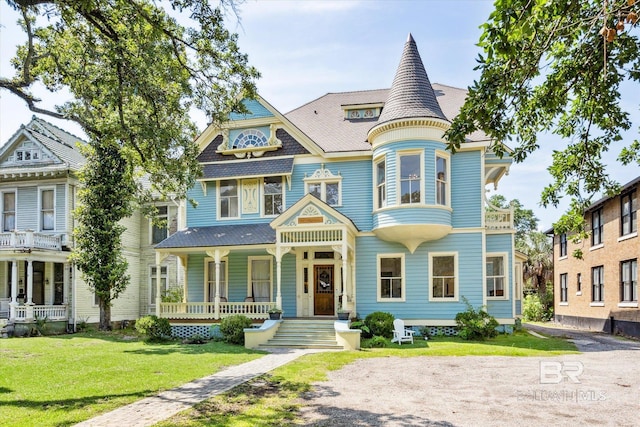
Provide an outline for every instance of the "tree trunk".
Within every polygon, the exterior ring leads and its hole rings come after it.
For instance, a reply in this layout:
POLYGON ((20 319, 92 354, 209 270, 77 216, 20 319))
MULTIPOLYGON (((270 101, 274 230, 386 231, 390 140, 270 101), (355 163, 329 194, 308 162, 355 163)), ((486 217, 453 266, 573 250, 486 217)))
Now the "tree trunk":
POLYGON ((112 330, 111 317, 111 306, 109 302, 103 300, 101 297, 99 301, 100 313, 100 319, 99 330, 108 331, 112 330))

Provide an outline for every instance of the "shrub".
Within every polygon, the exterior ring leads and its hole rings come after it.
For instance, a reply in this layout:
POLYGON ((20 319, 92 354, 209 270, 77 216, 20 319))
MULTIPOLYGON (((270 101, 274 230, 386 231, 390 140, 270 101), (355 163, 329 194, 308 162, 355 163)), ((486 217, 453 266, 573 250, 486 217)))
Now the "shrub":
POLYGON ((382 336, 375 336, 369 340, 366 344, 366 348, 383 348, 388 347, 389 343, 388 339, 382 336))
POLYGON ((549 321, 553 316, 553 295, 550 291, 541 296, 538 294, 532 294, 526 295, 523 301, 523 316, 526 321, 549 321))
POLYGON ((487 338, 491 338, 497 336, 498 332, 496 329, 499 325, 495 318, 482 309, 477 310, 465 299, 467 309, 463 312, 457 313, 455 319, 458 329, 458 336, 466 340, 483 340, 487 338))
POLYGON ((167 318, 159 318, 154 315, 149 315, 140 318, 136 321, 135 326, 136 330, 141 334, 145 336, 147 341, 163 341, 169 339, 171 336, 171 327, 167 318))
POLYGON ((364 338, 371 338, 372 336, 371 332, 368 326, 361 320, 354 320, 356 321, 352 321, 350 325, 350 329, 359 329, 363 332, 361 332, 361 337, 364 338))
POLYGON ((220 332, 222 333, 224 341, 233 344, 244 345, 244 329, 251 327, 251 320, 247 317, 243 315, 233 315, 222 319, 220 323, 220 332))
POLYGON ((161 301, 169 303, 177 303, 183 301, 183 287, 173 287, 164 291, 161 296, 161 301))
POLYGON ((393 322, 395 318, 391 313, 383 312, 377 311, 379 312, 374 312, 367 315, 364 321, 365 325, 369 328, 370 332, 373 336, 379 336, 387 338, 391 338, 393 335, 393 322))

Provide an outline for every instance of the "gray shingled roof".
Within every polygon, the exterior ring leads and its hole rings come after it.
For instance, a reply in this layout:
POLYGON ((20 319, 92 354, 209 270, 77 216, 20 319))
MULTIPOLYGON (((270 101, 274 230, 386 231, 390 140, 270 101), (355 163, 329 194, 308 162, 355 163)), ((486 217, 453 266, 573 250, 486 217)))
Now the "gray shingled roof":
MULTIPOLYGON (((70 168, 77 170, 87 161, 77 148, 77 143, 85 143, 82 139, 65 131, 50 123, 35 116, 33 116, 31 121, 26 125, 20 127, 10 140, 14 140, 21 132, 41 144, 70 168)), ((0 152, 6 151, 10 147, 6 146, 0 152)), ((39 167, 35 164, 28 167, 39 167)))
POLYGON ((405 44, 401 59, 386 103, 377 123, 382 123, 393 120, 406 118, 425 117, 447 120, 439 105, 428 77, 415 42, 410 33, 408 39, 405 44))
POLYGON ((238 162, 220 162, 212 164, 205 164, 202 166, 203 170, 203 178, 208 179, 218 179, 239 176, 268 176, 288 174, 292 174, 294 157, 283 157, 277 158, 261 160, 255 159, 238 162))
MULTIPOLYGON (((368 131, 379 122, 375 120, 347 120, 342 106, 347 105, 384 103, 388 96, 389 89, 335 93, 329 93, 306 104, 286 114, 287 119, 291 120, 296 126, 319 145, 326 152, 365 151, 371 151, 371 147, 367 140, 368 131)), ((451 120, 457 115, 467 96, 467 90, 435 83, 432 85, 433 91, 446 118, 451 120)), ((481 141, 490 139, 482 132, 478 131, 467 136, 467 141, 481 141)))
POLYGON ((201 227, 191 227, 175 233, 154 247, 157 249, 164 249, 206 247, 233 246, 240 245, 254 245, 275 244, 276 240, 276 234, 274 229, 267 223, 258 223, 256 224, 244 224, 201 227))

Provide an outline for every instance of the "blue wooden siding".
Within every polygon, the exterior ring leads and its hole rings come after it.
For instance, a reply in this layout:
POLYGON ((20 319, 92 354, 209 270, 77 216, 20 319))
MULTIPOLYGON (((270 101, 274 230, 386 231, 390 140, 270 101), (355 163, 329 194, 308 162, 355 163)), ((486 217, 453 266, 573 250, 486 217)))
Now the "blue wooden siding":
MULTIPOLYGON (((296 303, 296 256, 292 254, 288 254, 283 257, 281 265, 281 281, 282 305, 285 317, 295 317, 297 312, 296 303)), ((273 279, 274 287, 274 294, 273 301, 275 301, 276 285, 275 267, 273 279)), ((274 268, 275 266, 275 258, 274 260, 274 268)))
POLYGON ((21 230, 39 230, 38 211, 38 189, 35 185, 31 187, 19 187, 17 191, 17 200, 16 225, 21 230))
POLYGON ((205 300, 204 295, 204 254, 191 254, 188 259, 187 274, 187 280, 188 284, 187 289, 187 302, 202 302, 205 300))
POLYGON ((516 300, 515 303, 515 315, 521 315, 522 313, 522 301, 520 300, 516 300))
POLYGON ((487 312, 491 315, 497 318, 513 318, 512 311, 512 302, 509 298, 509 300, 487 300, 487 312))
POLYGON ((202 186, 198 183, 188 191, 188 197, 197 201, 197 205, 195 208, 191 203, 187 203, 187 227, 198 227, 215 225, 216 217, 216 182, 206 182, 207 191, 207 195, 205 196, 202 189, 202 186))
POLYGON ((375 213, 373 217, 373 224, 375 228, 401 224, 428 224, 451 225, 451 212, 447 209, 436 207, 399 207, 397 208, 388 208, 382 211, 375 213))
POLYGON ((467 227, 480 227, 483 213, 483 199, 484 188, 482 187, 481 164, 480 151, 468 151, 466 152, 458 152, 451 157, 451 194, 453 213, 452 221, 454 228, 467 227))
POLYGON ((357 250, 356 272, 357 276, 357 304, 358 314, 363 317, 374 311, 389 311, 397 317, 408 319, 453 319, 457 313, 466 309, 462 296, 466 297, 473 306, 482 306, 484 288, 482 274, 482 233, 450 234, 437 241, 424 243, 411 255, 405 247, 399 244, 385 242, 371 236, 359 237, 356 242, 357 250), (460 302, 429 302, 429 252, 455 252, 457 251, 458 256, 459 291, 460 302), (403 253, 405 258, 405 302, 377 302, 377 254, 394 254, 403 253))
POLYGON ((66 199, 65 184, 59 184, 55 186, 55 229, 57 231, 66 231, 66 219, 67 211, 65 201, 66 203, 66 199))
POLYGON ((269 117, 273 117, 272 113, 256 100, 246 99, 242 101, 244 105, 250 113, 247 114, 231 113, 229 117, 230 120, 243 120, 248 119, 269 117))

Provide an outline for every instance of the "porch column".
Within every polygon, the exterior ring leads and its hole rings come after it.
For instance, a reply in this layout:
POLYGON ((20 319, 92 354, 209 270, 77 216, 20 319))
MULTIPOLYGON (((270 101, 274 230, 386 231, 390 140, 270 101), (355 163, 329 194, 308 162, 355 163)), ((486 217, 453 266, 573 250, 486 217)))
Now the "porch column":
POLYGON ((290 251, 292 247, 285 247, 277 246, 275 250, 271 249, 267 249, 267 252, 272 255, 276 257, 276 286, 277 284, 276 293, 276 307, 282 310, 282 303, 281 284, 282 278, 281 267, 281 263, 282 257, 290 251))
POLYGON ((349 303, 349 309, 355 312, 355 303, 356 299, 355 294, 356 285, 355 287, 356 282, 355 259, 355 252, 351 259, 351 269, 350 274, 351 272, 350 288, 348 294, 348 300, 350 296, 351 301, 349 303))
POLYGON ((29 305, 33 305, 33 299, 32 301, 33 295, 33 262, 30 258, 27 262, 27 299, 26 304, 29 305))
POLYGON ((222 258, 228 255, 230 251, 226 250, 222 251, 217 248, 214 252, 206 251, 207 255, 214 258, 215 266, 215 286, 214 309, 214 319, 220 319, 220 265, 222 258))
POLYGON ((182 275, 182 279, 183 295, 182 302, 185 303, 187 302, 187 269, 188 255, 180 255, 179 257, 181 268, 182 275))
POLYGON ((10 262, 12 262, 12 272, 11 293, 10 312, 9 319, 15 319, 16 315, 16 307, 18 304, 17 298, 18 286, 18 261, 14 259, 10 262))
POLYGON ((156 289, 155 305, 156 311, 156 316, 161 317, 161 266, 162 261, 169 255, 165 253, 157 252, 156 253, 155 271, 156 289))

